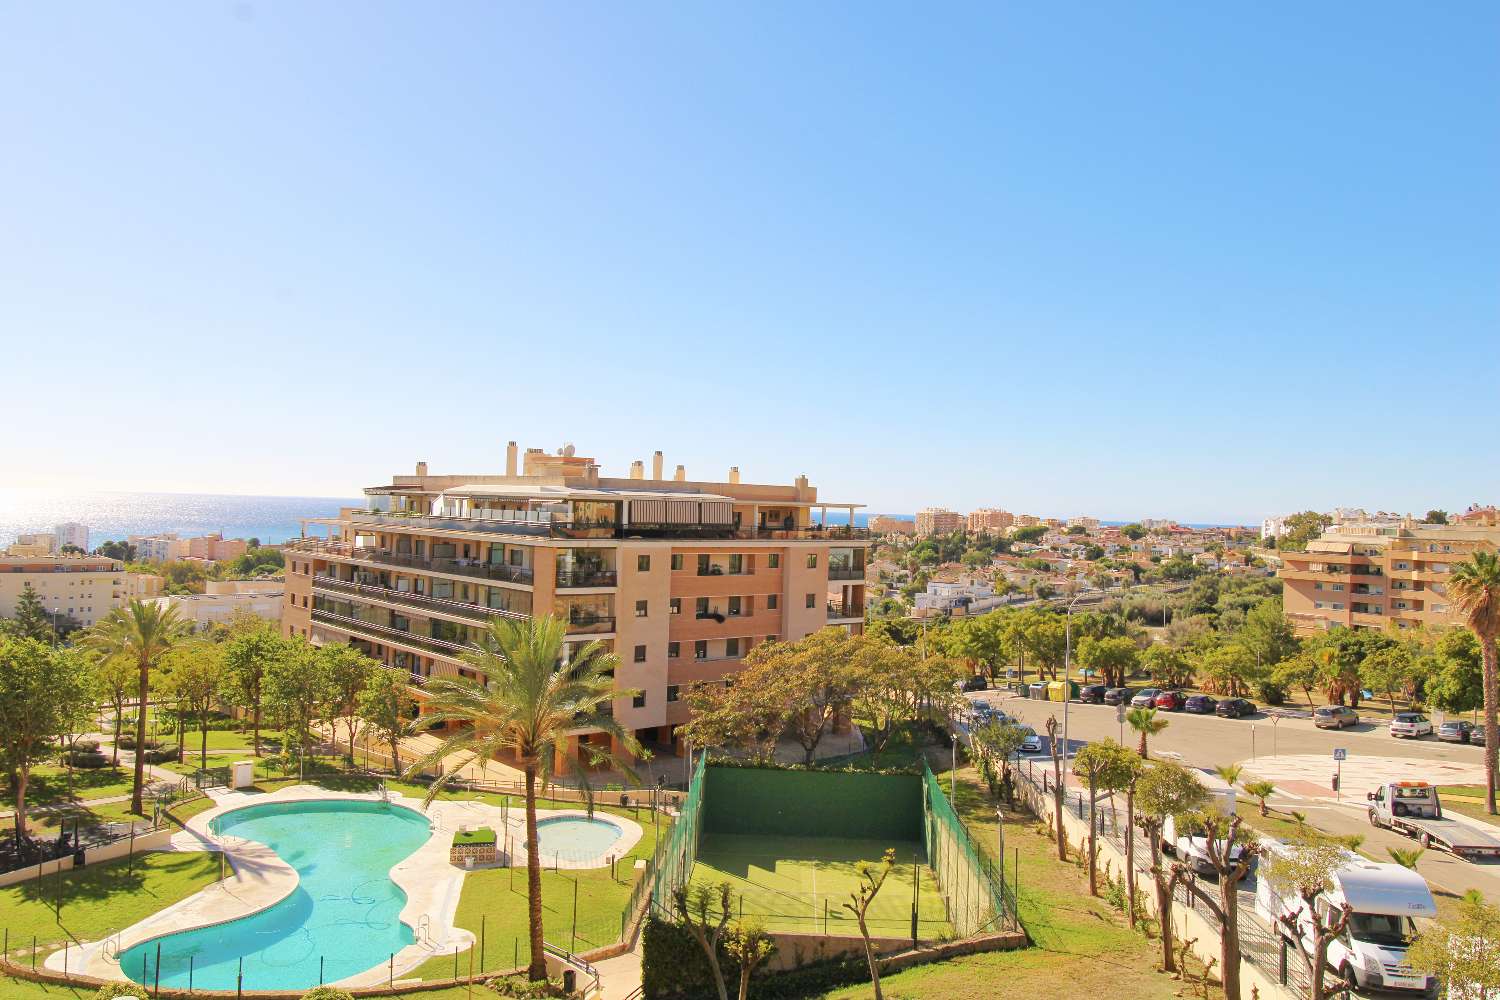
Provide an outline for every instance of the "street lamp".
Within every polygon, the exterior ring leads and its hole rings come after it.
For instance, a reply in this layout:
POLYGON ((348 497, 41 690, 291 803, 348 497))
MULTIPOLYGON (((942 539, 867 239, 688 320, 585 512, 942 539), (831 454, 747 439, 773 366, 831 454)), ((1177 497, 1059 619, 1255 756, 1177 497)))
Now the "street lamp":
MULTIPOLYGON (((1069 713, 1070 699, 1069 695, 1071 648, 1071 616, 1074 605, 1083 595, 1081 586, 1075 577, 1072 590, 1073 594, 1066 607, 1064 685, 1064 714, 1062 760, 1065 766, 1068 751, 1070 747, 1069 736, 1069 713)), ((1062 783, 1066 790, 1069 768, 1064 766, 1062 770, 1062 783)))
POLYGON ((58 622, 59 608, 55 606, 52 610, 52 618, 53 630, 52 643, 54 647, 57 645, 59 637, 58 632, 58 622))

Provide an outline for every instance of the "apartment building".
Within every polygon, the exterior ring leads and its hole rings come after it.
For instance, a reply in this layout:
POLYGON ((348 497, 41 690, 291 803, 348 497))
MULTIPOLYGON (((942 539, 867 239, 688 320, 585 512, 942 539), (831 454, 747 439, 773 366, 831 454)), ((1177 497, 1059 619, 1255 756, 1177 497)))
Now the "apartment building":
MULTIPOLYGON (((287 543, 283 631, 320 642, 351 642, 381 661, 410 671, 418 685, 434 675, 475 676, 462 658, 491 618, 551 613, 567 624, 569 648, 595 639, 610 645, 620 658, 616 684, 642 693, 614 700, 613 715, 647 744, 681 749, 674 730, 688 719, 687 692, 695 684, 725 682, 753 647, 774 640, 794 640, 830 625, 863 631, 867 529, 819 525, 830 507, 853 514, 860 504, 822 502, 804 475, 788 485, 743 484, 735 467, 724 482, 690 481, 682 465, 667 479, 658 451, 648 479, 643 462, 633 462, 628 478, 604 478, 593 459, 576 455, 571 445, 553 454, 529 448, 522 457, 511 442, 503 475, 434 475, 420 462, 413 473, 365 490, 370 506, 304 522, 304 533, 326 529, 327 538, 306 537, 287 543)), ((581 730, 556 762, 566 769, 586 759, 586 744, 605 735, 581 730)))
POLYGON ((870 532, 875 535, 888 534, 913 535, 916 529, 915 522, 912 520, 884 515, 878 515, 871 518, 869 524, 870 532))
POLYGON ((1478 548, 1500 546, 1500 527, 1480 520, 1452 525, 1425 524, 1408 517, 1394 523, 1383 520, 1350 521, 1331 528, 1308 544, 1306 552, 1281 551, 1284 608, 1288 621, 1299 634, 1307 635, 1336 626, 1381 629, 1393 624, 1397 628, 1462 624, 1446 595, 1445 583, 1454 563, 1461 561, 1478 548))
POLYGON ((142 562, 169 562, 187 558, 191 549, 188 540, 179 538, 174 532, 147 536, 139 535, 129 535, 126 542, 135 549, 135 558, 142 562))
POLYGON ((986 508, 981 508, 969 513, 967 517, 967 528, 970 533, 979 533, 1003 535, 1008 532, 1015 522, 1014 515, 1002 509, 986 508))
POLYGON ((40 556, 36 557, 0 557, 0 617, 13 617, 16 603, 29 583, 45 610, 69 616, 84 626, 92 625, 129 599, 128 576, 119 562, 105 558, 68 556, 40 556))
POLYGON ((964 530, 967 522, 963 515, 944 508, 928 507, 915 514, 915 534, 919 537, 927 537, 936 534, 947 534, 964 530))
POLYGON ((1069 519, 1066 523, 1068 528, 1076 527, 1081 528, 1090 533, 1097 532, 1100 528, 1100 521, 1098 518, 1086 516, 1077 516, 1069 519))
POLYGON ((224 539, 221 534, 217 534, 188 538, 188 557, 212 561, 221 561, 234 559, 246 552, 249 544, 243 539, 224 539))
POLYGON ((87 525, 74 522, 64 522, 55 526, 53 533, 58 549, 71 544, 86 553, 89 549, 90 529, 87 525))
POLYGON ((153 599, 160 605, 174 607, 182 618, 193 623, 195 631, 202 631, 212 626, 229 624, 239 617, 250 616, 276 621, 280 620, 284 603, 285 583, 279 580, 229 581, 206 581, 204 594, 159 596, 153 599))

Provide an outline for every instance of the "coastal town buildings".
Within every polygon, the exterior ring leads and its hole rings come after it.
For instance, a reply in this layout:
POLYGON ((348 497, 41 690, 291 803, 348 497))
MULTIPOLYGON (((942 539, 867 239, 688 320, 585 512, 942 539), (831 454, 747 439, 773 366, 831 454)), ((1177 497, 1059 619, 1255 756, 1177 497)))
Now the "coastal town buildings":
POLYGON ((915 514, 915 534, 919 537, 927 537, 937 534, 946 534, 964 530, 966 521, 963 515, 945 508, 927 507, 915 514))
POLYGON ((42 556, 24 557, 0 557, 0 617, 13 617, 17 602, 28 585, 35 591, 42 606, 47 612, 68 616, 83 626, 92 625, 129 599, 127 576, 121 563, 107 558, 84 556, 42 556))
MULTIPOLYGON (((823 502, 805 475, 781 485, 744 484, 736 467, 717 481, 690 480, 680 464, 669 477, 657 451, 648 477, 644 462, 633 462, 628 477, 604 477, 597 463, 568 446, 553 454, 530 448, 521 457, 511 442, 503 474, 431 474, 425 464, 366 491, 369 507, 305 521, 304 531, 327 534, 287 542, 283 631, 320 643, 349 642, 386 663, 409 671, 419 685, 433 676, 476 676, 464 659, 492 618, 551 614, 565 623, 569 648, 598 639, 618 653, 617 685, 641 693, 614 699, 613 716, 649 745, 677 745, 675 728, 688 719, 687 691, 696 684, 727 682, 750 650, 765 642, 797 639, 827 626, 863 631, 868 529, 820 524, 830 507, 852 518, 859 504, 823 502)), ((601 733, 580 731, 556 763, 576 766, 601 733)))
POLYGON ((90 528, 86 525, 74 522, 65 522, 55 525, 53 533, 56 545, 59 551, 66 546, 73 546, 84 552, 89 551, 90 528))
POLYGON ((232 580, 228 581, 206 581, 204 594, 192 594, 161 596, 152 599, 160 605, 173 607, 183 619, 193 623, 196 632, 215 625, 228 625, 238 617, 251 616, 279 622, 284 602, 285 583, 281 580, 232 580))
POLYGON ((56 537, 51 533, 20 533, 15 541, 6 547, 5 555, 17 558, 43 558, 53 555, 57 550, 56 537))
POLYGON ((127 543, 135 547, 137 560, 144 562, 168 562, 192 558, 208 561, 222 561, 236 558, 247 550, 248 544, 244 539, 224 539, 220 533, 181 539, 177 533, 164 533, 150 536, 130 535, 127 543))
POLYGON ((1014 515, 1002 509, 988 508, 981 508, 969 513, 967 517, 967 528, 970 533, 984 533, 1002 535, 1009 531, 1015 521, 1014 515))
POLYGON ((888 534, 903 535, 911 535, 915 533, 916 527, 914 520, 886 515, 876 515, 870 519, 869 528, 872 534, 884 535, 888 534))

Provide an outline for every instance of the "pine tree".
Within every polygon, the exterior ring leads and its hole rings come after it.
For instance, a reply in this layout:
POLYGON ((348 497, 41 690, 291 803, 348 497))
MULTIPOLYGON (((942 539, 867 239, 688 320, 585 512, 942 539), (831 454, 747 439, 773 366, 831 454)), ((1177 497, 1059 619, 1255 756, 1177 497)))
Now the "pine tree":
POLYGON ((53 632, 49 614, 42 604, 36 592, 30 583, 26 583, 19 598, 16 603, 13 617, 15 633, 22 637, 44 642, 53 642, 53 632))

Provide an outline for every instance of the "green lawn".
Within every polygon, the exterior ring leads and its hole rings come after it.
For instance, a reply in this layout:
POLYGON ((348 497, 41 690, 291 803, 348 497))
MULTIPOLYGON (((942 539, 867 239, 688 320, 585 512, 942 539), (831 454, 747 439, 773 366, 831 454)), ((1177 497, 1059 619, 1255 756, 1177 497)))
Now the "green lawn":
POLYGON ((943 898, 918 844, 835 838, 777 837, 717 834, 703 836, 691 884, 713 888, 727 880, 733 889, 739 915, 761 921, 769 930, 806 933, 859 934, 857 920, 842 906, 861 882, 856 866, 862 861, 878 862, 887 848, 896 848, 898 862, 872 905, 867 920, 874 935, 909 936, 915 884, 919 878, 918 901, 919 932, 924 939, 937 939, 950 933, 943 898))
POLYGON ((1439 794, 1441 803, 1444 808, 1490 824, 1500 824, 1500 819, 1487 813, 1485 809, 1485 786, 1475 785, 1439 786, 1439 794))
POLYGON ((124 765, 118 769, 107 766, 96 769, 72 769, 71 790, 67 768, 55 765, 39 765, 32 770, 27 790, 27 800, 31 807, 57 803, 109 797, 130 793, 134 772, 124 765))
POLYGON ((131 862, 122 859, 68 871, 0 889, 0 927, 8 928, 12 954, 24 947, 29 955, 31 938, 35 934, 41 957, 69 942, 93 941, 130 925, 190 895, 219 878, 218 856, 209 853, 145 852, 131 862), (56 909, 61 897, 61 913, 56 909))
MULTIPOLYGON (((616 942, 621 932, 621 914, 629 900, 634 883, 636 859, 648 859, 654 854, 657 832, 664 837, 670 827, 664 822, 654 833, 649 813, 641 812, 637 820, 644 820, 642 840, 616 865, 614 878, 608 868, 542 872, 543 923, 547 941, 581 952, 616 942)), ((455 924, 484 938, 483 962, 476 954, 475 970, 507 970, 528 961, 526 870, 522 867, 480 869, 465 876, 455 924)), ((454 976, 453 957, 431 959, 409 974, 409 978, 435 979, 454 976)), ((630 810, 600 808, 597 812, 632 817, 630 810)), ((468 955, 459 954, 459 973, 468 973, 468 955)))

